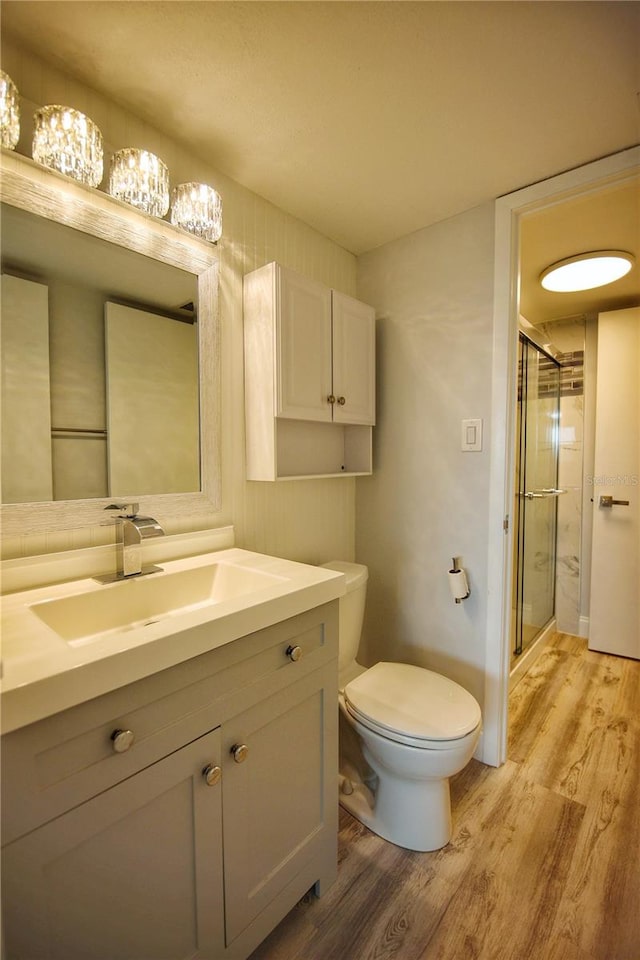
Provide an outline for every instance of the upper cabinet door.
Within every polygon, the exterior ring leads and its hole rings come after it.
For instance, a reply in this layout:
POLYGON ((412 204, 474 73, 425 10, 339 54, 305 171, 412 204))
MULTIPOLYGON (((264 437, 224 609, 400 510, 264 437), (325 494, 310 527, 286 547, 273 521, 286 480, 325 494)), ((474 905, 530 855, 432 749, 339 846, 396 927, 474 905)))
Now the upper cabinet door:
POLYGON ((329 400, 332 391, 331 336, 331 291, 324 285, 281 267, 277 274, 279 278, 276 347, 278 354, 279 376, 277 380, 277 417, 318 421, 332 421, 332 405, 329 400))
POLYGON ((332 418, 338 422, 354 424, 375 424, 375 313, 373 308, 353 298, 333 290, 332 295, 333 317, 333 393, 336 399, 332 418))

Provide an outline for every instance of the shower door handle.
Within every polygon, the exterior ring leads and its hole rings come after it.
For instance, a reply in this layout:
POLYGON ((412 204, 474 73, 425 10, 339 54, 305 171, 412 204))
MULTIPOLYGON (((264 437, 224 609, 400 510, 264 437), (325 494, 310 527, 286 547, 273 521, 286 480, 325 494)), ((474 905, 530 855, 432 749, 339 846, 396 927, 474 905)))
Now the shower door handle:
POLYGON ((538 491, 528 491, 521 494, 522 497, 529 499, 541 499, 560 495, 565 493, 565 490, 554 488, 548 488, 538 491))

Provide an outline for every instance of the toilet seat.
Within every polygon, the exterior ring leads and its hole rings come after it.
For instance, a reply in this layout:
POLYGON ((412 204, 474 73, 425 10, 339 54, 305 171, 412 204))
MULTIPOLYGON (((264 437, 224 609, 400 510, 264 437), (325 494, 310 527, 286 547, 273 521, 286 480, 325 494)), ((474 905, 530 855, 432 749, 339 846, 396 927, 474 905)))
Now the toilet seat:
POLYGON ((423 749, 446 749, 475 730, 481 722, 481 712, 478 703, 471 694, 454 681, 426 669, 408 664, 380 662, 347 684, 344 690, 345 707, 354 719, 386 739, 423 749))

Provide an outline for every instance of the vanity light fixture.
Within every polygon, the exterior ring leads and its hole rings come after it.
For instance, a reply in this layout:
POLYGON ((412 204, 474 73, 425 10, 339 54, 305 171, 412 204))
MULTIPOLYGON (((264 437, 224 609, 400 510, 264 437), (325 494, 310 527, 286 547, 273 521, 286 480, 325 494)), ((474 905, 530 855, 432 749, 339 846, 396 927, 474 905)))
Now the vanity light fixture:
POLYGON ((635 262, 634 256, 627 252, 615 250, 602 250, 584 253, 563 259, 547 267, 540 276, 540 283, 544 289, 554 292, 573 292, 592 289, 611 283, 625 276, 632 268, 635 262))
POLYGON ((34 129, 32 154, 35 161, 60 172, 92 187, 96 187, 100 184, 103 174, 103 146, 102 135, 94 122, 78 110, 66 106, 56 105, 46 105, 34 113, 34 129))
POLYGON ((180 227, 186 231, 211 242, 216 242, 222 234, 222 201, 216 190, 206 184, 194 182, 189 182, 177 185, 172 192, 171 215, 171 223, 180 227))
POLYGON ((109 194, 147 213, 160 218, 165 216, 169 208, 169 170, 161 159, 148 151, 136 148, 123 148, 112 156, 108 188, 109 194))
POLYGON ((14 149, 18 143, 20 132, 20 115, 18 90, 8 74, 0 70, 0 140, 2 147, 14 149))

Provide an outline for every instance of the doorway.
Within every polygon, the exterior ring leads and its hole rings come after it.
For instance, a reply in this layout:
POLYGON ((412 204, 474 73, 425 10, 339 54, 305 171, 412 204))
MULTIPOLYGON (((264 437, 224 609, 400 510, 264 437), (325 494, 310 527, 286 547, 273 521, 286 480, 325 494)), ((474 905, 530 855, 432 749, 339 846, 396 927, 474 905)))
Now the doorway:
POLYGON ((523 189, 496 201, 494 292, 494 327, 492 381, 492 435, 490 472, 492 479, 489 502, 488 593, 485 638, 485 686, 482 761, 497 767, 507 759, 508 700, 513 593, 512 588, 513 556, 513 507, 515 496, 515 440, 516 376, 521 263, 519 240, 521 218, 533 211, 562 204, 567 199, 596 192, 612 184, 638 177, 640 169, 640 147, 634 147, 523 189))

